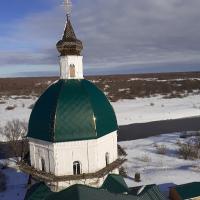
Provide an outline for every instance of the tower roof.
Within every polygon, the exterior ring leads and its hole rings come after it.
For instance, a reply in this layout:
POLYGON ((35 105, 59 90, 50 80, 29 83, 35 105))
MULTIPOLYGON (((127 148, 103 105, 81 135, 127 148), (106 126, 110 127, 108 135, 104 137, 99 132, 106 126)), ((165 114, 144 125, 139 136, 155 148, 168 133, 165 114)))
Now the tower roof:
POLYGON ((80 55, 81 52, 83 48, 82 42, 76 38, 75 31, 74 33, 73 27, 70 20, 69 16, 67 16, 67 20, 64 32, 62 39, 58 42, 56 46, 57 46, 57 50, 58 50, 61 56, 72 55, 80 55))
POLYGON ((104 189, 105 189, 109 191, 112 193, 123 193, 127 192, 128 194, 129 190, 129 189, 127 185, 122 176, 115 174, 109 174, 105 180, 101 188, 104 189))
MULTIPOLYGON (((154 185, 147 186, 147 190, 146 188, 140 195, 133 194, 128 192, 124 194, 124 190, 123 189, 120 193, 119 191, 115 192, 115 190, 116 189, 112 190, 105 188, 96 188, 85 185, 76 184, 69 187, 59 192, 49 192, 48 185, 47 187, 44 183, 40 183, 40 184, 33 185, 28 191, 25 197, 25 200, 42 200, 40 199, 47 200, 64 200, 68 199, 73 200, 89 200, 87 199, 100 200, 104 199, 107 200, 114 200, 112 199, 119 200, 166 200, 166 198, 160 191, 158 186, 154 185)), ((113 187, 112 183, 109 187, 109 189, 113 187)), ((124 179, 119 177, 120 180, 124 179)), ((128 188, 131 189, 133 188, 128 188)))
POLYGON ((92 139, 96 139, 117 130, 118 128, 115 114, 113 109, 111 105, 106 97, 101 90, 100 90, 92 83, 84 79, 73 79, 69 80, 60 80, 50 86, 41 96, 36 103, 33 109, 30 117, 29 124, 28 137, 34 138, 51 142, 60 142, 92 139))

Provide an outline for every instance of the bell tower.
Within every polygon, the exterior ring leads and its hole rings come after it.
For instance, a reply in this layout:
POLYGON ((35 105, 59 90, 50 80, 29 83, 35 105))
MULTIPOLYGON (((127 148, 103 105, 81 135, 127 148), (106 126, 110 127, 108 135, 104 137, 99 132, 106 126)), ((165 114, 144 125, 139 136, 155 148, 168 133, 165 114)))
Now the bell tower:
POLYGON ((83 79, 83 61, 82 63, 83 56, 81 56, 81 52, 83 48, 82 41, 78 40, 73 29, 70 18, 71 14, 71 9, 72 5, 70 0, 65 0, 66 15, 67 19, 67 20, 62 39, 57 43, 57 49, 60 54, 60 79, 83 79))

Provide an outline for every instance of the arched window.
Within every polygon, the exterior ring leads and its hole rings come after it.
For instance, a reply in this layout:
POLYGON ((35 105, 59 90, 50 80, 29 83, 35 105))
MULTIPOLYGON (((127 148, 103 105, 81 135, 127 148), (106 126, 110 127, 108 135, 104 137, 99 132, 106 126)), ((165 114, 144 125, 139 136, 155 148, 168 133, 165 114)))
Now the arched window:
POLYGON ((81 165, 79 161, 75 161, 74 163, 73 161, 73 174, 76 175, 81 174, 81 165))
POLYGON ((70 77, 73 78, 75 77, 75 65, 74 64, 70 64, 70 70, 69 68, 70 72, 70 77))
POLYGON ((46 171, 45 166, 45 162, 43 158, 41 158, 41 169, 42 171, 46 171))
POLYGON ((109 160, 109 154, 108 151, 105 155, 106 167, 108 165, 110 161, 109 160))

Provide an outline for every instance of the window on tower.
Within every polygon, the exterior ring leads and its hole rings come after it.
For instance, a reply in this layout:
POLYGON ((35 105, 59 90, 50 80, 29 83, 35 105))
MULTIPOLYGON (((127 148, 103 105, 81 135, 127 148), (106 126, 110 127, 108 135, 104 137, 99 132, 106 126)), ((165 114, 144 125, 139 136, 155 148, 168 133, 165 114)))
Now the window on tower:
POLYGON ((76 175, 81 174, 81 165, 79 161, 75 161, 74 163, 73 161, 73 174, 76 175))
POLYGON ((41 158, 41 169, 42 171, 46 171, 45 166, 45 162, 43 158, 41 158))
POLYGON ((70 77, 73 78, 75 77, 75 65, 74 64, 70 64, 70 77))
POLYGON ((109 159, 109 155, 108 151, 105 155, 106 166, 109 165, 109 161, 110 163, 109 159))

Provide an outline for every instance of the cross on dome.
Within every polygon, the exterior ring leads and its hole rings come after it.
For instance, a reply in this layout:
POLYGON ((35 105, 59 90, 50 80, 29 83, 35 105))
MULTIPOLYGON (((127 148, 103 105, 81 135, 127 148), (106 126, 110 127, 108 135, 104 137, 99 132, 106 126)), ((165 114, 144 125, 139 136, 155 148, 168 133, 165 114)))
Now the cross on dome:
POLYGON ((72 9, 72 4, 71 0, 64 0, 64 5, 66 12, 67 20, 62 39, 58 42, 56 46, 57 46, 57 50, 58 50, 61 56, 74 55, 80 55, 83 48, 82 42, 76 38, 75 31, 74 33, 73 27, 70 20, 70 16, 72 9))
POLYGON ((66 14, 67 18, 68 17, 71 15, 72 11, 72 4, 71 0, 64 0, 64 7, 66 14))

